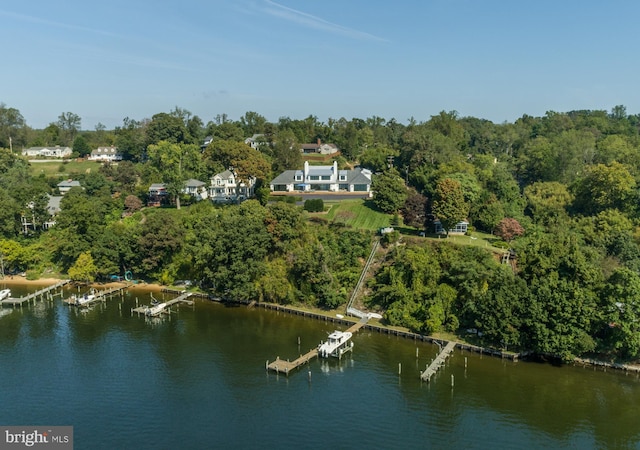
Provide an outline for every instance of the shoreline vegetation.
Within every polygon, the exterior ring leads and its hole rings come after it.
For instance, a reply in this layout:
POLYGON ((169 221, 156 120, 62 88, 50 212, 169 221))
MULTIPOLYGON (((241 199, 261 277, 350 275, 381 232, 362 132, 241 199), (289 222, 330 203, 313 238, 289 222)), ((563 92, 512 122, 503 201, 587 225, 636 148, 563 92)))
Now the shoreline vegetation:
MULTIPOLYGON (((388 326, 381 323, 377 319, 373 319, 362 328, 418 341, 440 344, 446 341, 453 341, 458 349, 491 356, 505 358, 515 362, 526 358, 531 354, 528 352, 510 352, 488 347, 479 346, 457 339, 450 339, 454 336, 443 337, 422 335, 401 327, 388 326)), ((253 301, 255 302, 233 302, 252 307, 258 307, 285 312, 294 315, 298 315, 348 325, 358 322, 350 317, 337 317, 339 310, 328 311, 304 307, 253 301)), ((126 286, 130 291, 141 290, 156 292, 183 292, 183 290, 174 287, 151 283, 105 282, 107 283, 92 283, 87 286, 106 289, 126 286)), ((572 362, 574 365, 587 366, 595 368, 600 367, 606 371, 607 368, 640 374, 640 364, 628 364, 611 362, 588 358, 575 357, 572 362)), ((60 278, 42 278, 34 280, 29 280, 22 276, 17 275, 0 279, 0 285, 15 286, 47 286, 59 282, 60 278)), ((194 292, 198 297, 212 301, 223 301, 201 292, 194 292)), ((551 360, 556 358, 552 355, 548 355, 551 360)))

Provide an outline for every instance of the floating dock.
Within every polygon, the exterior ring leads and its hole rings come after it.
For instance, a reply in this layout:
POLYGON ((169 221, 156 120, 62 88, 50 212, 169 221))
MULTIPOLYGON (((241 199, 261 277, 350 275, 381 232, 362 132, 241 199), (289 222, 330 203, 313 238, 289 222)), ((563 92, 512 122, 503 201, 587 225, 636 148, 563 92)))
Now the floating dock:
POLYGON ((421 372, 420 376, 423 381, 430 381, 431 377, 436 374, 438 369, 444 364, 446 360, 454 350, 456 346, 456 342, 448 342, 446 345, 432 362, 425 370, 424 372, 421 372))
MULTIPOLYGON (((288 375, 293 370, 308 362, 312 359, 318 356, 318 348, 316 347, 305 354, 300 356, 293 361, 285 360, 281 360, 278 356, 275 361, 269 363, 267 360, 266 367, 267 370, 275 371, 277 373, 282 373, 288 375)), ((354 334, 364 326, 370 318, 368 317, 363 317, 360 321, 354 324, 346 331, 354 334)))
POLYGON ((183 292, 180 296, 168 301, 160 303, 157 305, 148 305, 142 306, 132 309, 132 313, 140 315, 156 317, 162 314, 169 314, 171 306, 178 303, 184 303, 191 306, 195 303, 191 300, 187 299, 193 295, 191 292, 183 292))
POLYGON ((38 291, 23 297, 17 298, 8 298, 1 301, 2 306, 21 306, 25 303, 33 302, 34 303, 39 297, 40 301, 46 297, 52 298, 52 291, 61 288, 70 282, 70 280, 63 280, 55 284, 39 290, 38 291))
POLYGON ((128 288, 130 284, 126 284, 128 285, 114 287, 104 290, 96 290, 93 298, 79 305, 75 303, 75 299, 73 297, 69 298, 63 300, 63 302, 73 306, 83 307, 87 307, 95 303, 100 302, 106 302, 107 298, 112 296, 128 288))

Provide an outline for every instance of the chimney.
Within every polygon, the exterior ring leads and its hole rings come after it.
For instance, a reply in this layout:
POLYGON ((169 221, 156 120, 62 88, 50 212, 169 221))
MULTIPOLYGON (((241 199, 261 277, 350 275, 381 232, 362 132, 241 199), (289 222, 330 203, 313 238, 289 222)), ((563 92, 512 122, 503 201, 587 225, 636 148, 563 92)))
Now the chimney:
POLYGON ((320 146, 321 144, 321 139, 319 138, 317 138, 317 145, 320 146))

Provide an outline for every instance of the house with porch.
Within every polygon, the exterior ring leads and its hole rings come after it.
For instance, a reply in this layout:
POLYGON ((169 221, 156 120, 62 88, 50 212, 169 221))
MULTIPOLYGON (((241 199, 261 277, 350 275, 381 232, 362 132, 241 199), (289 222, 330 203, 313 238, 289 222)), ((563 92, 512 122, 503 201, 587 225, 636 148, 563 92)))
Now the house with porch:
POLYGON ((351 170, 339 170, 336 161, 330 166, 310 166, 306 160, 302 170, 288 170, 283 172, 272 180, 270 184, 270 188, 272 192, 292 192, 296 191, 307 192, 317 191, 340 192, 352 192, 371 193, 372 173, 369 169, 358 168, 351 170))
MULTIPOLYGON (((449 230, 449 234, 459 235, 463 235, 467 233, 468 229, 469 222, 464 220, 457 223, 454 227, 449 230)), ((433 221, 434 229, 435 234, 447 234, 443 227, 440 221, 441 220, 437 220, 437 219, 433 221)))
POLYGON ((149 188, 148 193, 148 197, 147 206, 160 206, 167 201, 168 197, 168 193, 166 189, 166 185, 163 183, 153 183, 149 188))
POLYGON ((211 178, 208 190, 208 197, 214 202, 238 202, 244 200, 253 196, 256 182, 256 179, 252 177, 248 180, 240 180, 233 169, 229 169, 215 175, 211 178))
POLYGON ((65 158, 71 156, 73 150, 69 147, 51 146, 47 147, 31 147, 22 151, 22 155, 24 156, 36 158, 65 158))

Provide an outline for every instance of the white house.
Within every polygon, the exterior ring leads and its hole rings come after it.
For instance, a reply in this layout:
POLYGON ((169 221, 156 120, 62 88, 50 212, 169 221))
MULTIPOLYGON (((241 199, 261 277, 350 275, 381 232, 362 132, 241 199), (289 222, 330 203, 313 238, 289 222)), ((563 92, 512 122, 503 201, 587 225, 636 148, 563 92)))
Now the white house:
POLYGON ((73 150, 69 147, 52 146, 50 147, 31 147, 22 151, 22 156, 33 157, 58 158, 62 158, 69 157, 73 150))
POLYGON ((200 200, 208 198, 208 193, 206 183, 195 179, 190 179, 185 182, 185 186, 183 190, 184 193, 189 195, 199 201, 200 200))
POLYGON ((337 162, 334 161, 333 166, 311 166, 305 161, 303 170, 289 170, 285 171, 272 180, 270 184, 271 191, 276 192, 287 192, 300 191, 304 192, 317 191, 342 192, 359 192, 366 193, 371 192, 372 173, 367 169, 359 168, 352 170, 338 170, 337 162))
POLYGON ((123 159, 122 155, 114 145, 109 147, 99 147, 91 152, 90 156, 86 159, 94 161, 104 161, 109 162, 116 161, 120 161, 123 159))
POLYGON ((259 149, 260 146, 262 142, 261 142, 260 138, 264 137, 264 134, 254 134, 250 137, 244 140, 245 144, 246 144, 255 149, 259 149))
POLYGON ((234 171, 230 169, 215 175, 211 178, 208 195, 213 202, 226 202, 241 201, 253 196, 256 180, 255 178, 251 178, 247 181, 239 180, 234 171))

